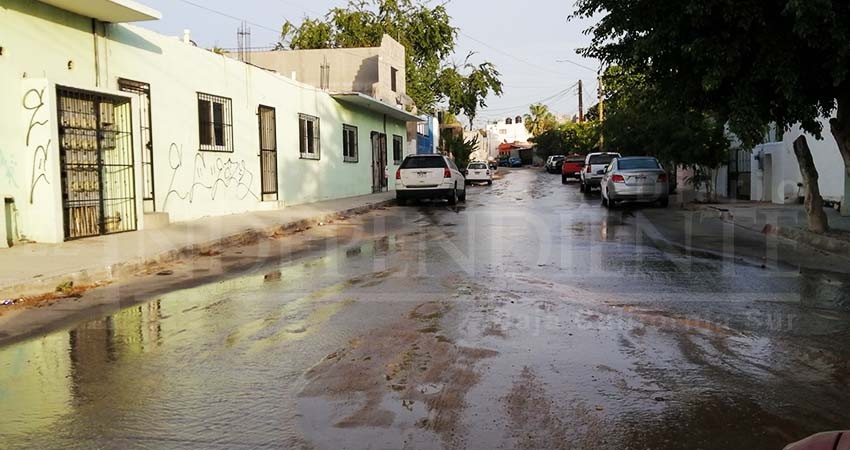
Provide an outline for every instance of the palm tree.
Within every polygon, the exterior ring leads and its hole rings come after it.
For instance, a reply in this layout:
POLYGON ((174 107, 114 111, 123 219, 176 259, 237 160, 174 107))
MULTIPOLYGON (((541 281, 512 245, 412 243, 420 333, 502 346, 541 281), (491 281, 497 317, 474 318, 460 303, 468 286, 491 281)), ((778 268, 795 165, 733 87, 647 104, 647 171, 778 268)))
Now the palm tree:
POLYGON ((535 104, 530 106, 530 114, 525 114, 525 125, 528 131, 535 137, 539 136, 547 131, 551 130, 557 126, 557 120, 554 115, 549 110, 547 106, 542 104, 535 104))

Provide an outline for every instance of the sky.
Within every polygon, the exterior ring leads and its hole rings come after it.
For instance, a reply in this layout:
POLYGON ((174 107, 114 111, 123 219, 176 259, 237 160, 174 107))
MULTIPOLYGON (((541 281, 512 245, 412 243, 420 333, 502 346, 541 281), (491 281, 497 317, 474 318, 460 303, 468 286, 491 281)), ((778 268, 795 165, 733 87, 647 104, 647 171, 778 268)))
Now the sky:
MULTIPOLYGON (((567 20, 574 10, 574 0, 449 0, 446 6, 452 18, 452 25, 460 29, 454 60, 461 63, 469 52, 475 52, 472 62, 490 61, 495 64, 504 84, 503 96, 487 98, 487 108, 480 111, 476 126, 483 125, 483 121, 516 116, 526 113, 530 104, 543 100, 555 113, 574 116, 578 110, 576 82, 580 79, 584 81, 585 108, 595 104, 597 61, 583 58, 575 50, 588 44, 590 38, 582 33, 592 23, 586 20, 567 20)), ((255 47, 269 46, 277 42, 280 27, 287 19, 298 25, 304 17, 323 16, 330 8, 347 6, 347 0, 140 0, 145 4, 160 11, 164 17, 159 21, 143 23, 141 25, 167 35, 182 36, 184 29, 190 29, 193 41, 204 47, 237 48, 237 30, 242 20, 247 21, 251 31, 251 44, 255 47)))

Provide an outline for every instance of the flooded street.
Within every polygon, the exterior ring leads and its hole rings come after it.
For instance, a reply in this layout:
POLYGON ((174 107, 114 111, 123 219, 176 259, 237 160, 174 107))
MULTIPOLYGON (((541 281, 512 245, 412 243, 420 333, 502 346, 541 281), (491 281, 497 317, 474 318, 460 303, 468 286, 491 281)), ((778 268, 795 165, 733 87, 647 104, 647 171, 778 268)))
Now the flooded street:
MULTIPOLYGON (((538 169, 515 170, 491 187, 470 187, 467 204, 454 209, 444 204, 392 207, 284 238, 316 243, 311 248, 276 259, 269 245, 240 248, 202 263, 215 267, 228 257, 248 262, 239 270, 146 297, 134 289, 163 283, 168 274, 140 277, 119 290, 134 299, 117 311, 0 348, 0 449, 133 448, 172 449, 294 449, 776 449, 814 433, 848 427, 850 407, 850 268, 802 266, 787 247, 740 234, 716 244, 683 211, 628 207, 610 211, 601 207, 598 192, 588 197, 538 169)), ((199 271, 200 264, 174 271, 199 271)))

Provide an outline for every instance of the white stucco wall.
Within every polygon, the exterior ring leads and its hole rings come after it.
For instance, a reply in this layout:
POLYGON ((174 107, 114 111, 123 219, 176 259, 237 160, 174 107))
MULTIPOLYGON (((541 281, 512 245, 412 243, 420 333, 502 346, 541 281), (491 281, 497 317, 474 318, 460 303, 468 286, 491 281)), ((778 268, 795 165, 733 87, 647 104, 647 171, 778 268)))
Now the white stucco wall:
POLYGON ((506 124, 506 120, 501 120, 496 123, 487 126, 487 146, 491 156, 498 157, 498 149, 499 145, 505 143, 526 142, 532 137, 527 130, 524 123, 518 123, 506 124))
MULTIPOLYGON (((55 85, 116 93, 120 77, 151 84, 156 211, 168 213, 172 222, 210 216, 237 213, 372 193, 372 156, 370 134, 374 131, 387 134, 389 186, 393 189, 392 135, 407 136, 405 122, 337 102, 326 92, 262 69, 254 67, 136 26, 101 24, 96 71, 91 20, 41 3, 22 0, 0 1, 0 44, 4 49, 0 62, 0 118, 0 193, 14 198, 22 237, 41 242, 60 242, 63 238, 60 163, 56 118, 55 85), (198 91, 232 99, 233 153, 199 152, 197 96, 198 91), (276 108, 279 201, 261 202, 258 118, 257 110, 259 104, 276 108), (320 117, 321 159, 317 161, 299 159, 298 113, 320 117), (358 126, 359 163, 342 162, 342 124, 358 126), (36 121, 27 146, 26 135, 32 120, 36 121), (52 142, 41 151, 38 146, 52 142)), ((136 173, 139 228, 143 226, 140 170, 136 173)), ((141 162, 138 142, 135 149, 135 163, 141 162)), ((134 121, 134 134, 139 134, 138 117, 134 121)))
POLYGON ((819 176, 819 186, 822 196, 827 200, 842 201, 845 197, 845 176, 844 163, 837 148, 837 144, 829 132, 829 126, 826 120, 822 120, 824 131, 822 140, 804 133, 799 127, 795 127, 782 135, 781 141, 760 145, 753 150, 751 195, 754 201, 768 201, 778 204, 797 202, 798 185, 802 180, 797 160, 793 150, 793 142, 801 135, 806 135, 819 176))

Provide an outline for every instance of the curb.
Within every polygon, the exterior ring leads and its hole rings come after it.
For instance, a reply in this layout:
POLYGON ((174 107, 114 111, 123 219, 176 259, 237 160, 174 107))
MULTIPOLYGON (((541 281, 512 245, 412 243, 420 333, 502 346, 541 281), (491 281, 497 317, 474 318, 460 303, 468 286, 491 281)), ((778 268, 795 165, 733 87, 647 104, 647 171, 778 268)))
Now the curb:
POLYGON ((795 228, 775 227, 775 234, 780 236, 809 246, 830 253, 845 257, 850 258, 850 242, 813 233, 806 230, 795 228))
POLYGON ((705 211, 712 210, 717 212, 721 221, 755 232, 767 235, 771 235, 781 237, 813 248, 827 253, 834 254, 841 257, 850 258, 850 241, 843 240, 824 235, 813 233, 807 230, 794 227, 782 227, 772 224, 767 224, 761 230, 749 227, 736 222, 734 217, 734 213, 728 209, 714 206, 710 206, 700 209, 705 211))
POLYGON ((136 274, 162 264, 171 263, 210 254, 225 248, 253 244, 264 238, 289 233, 301 229, 311 228, 337 219, 341 216, 351 216, 358 215, 396 203, 394 198, 362 206, 331 212, 292 222, 276 225, 262 229, 247 229, 237 233, 205 242, 172 249, 156 255, 133 258, 117 263, 64 274, 37 278, 20 283, 0 286, 0 298, 21 298, 54 292, 56 287, 64 283, 71 282, 76 286, 93 286, 106 284, 127 276, 136 274))

